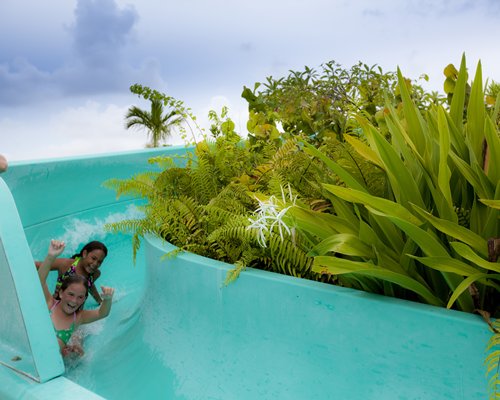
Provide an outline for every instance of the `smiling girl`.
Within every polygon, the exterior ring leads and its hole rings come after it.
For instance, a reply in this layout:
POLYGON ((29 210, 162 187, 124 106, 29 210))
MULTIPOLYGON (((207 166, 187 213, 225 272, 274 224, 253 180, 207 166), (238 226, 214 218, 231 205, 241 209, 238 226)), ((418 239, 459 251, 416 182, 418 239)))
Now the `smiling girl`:
MULTIPOLYGON (((86 283, 91 294, 97 303, 101 304, 102 300, 97 290, 94 285, 95 280, 97 280, 101 274, 100 267, 108 253, 106 246, 102 243, 98 241, 93 241, 88 243, 82 248, 80 252, 74 255, 70 258, 60 258, 54 261, 50 270, 58 270, 58 277, 54 293, 54 297, 57 299, 63 281, 70 276, 77 274, 86 278, 86 283)), ((35 265, 39 268, 42 263, 36 260, 35 265)))
POLYGON ((51 294, 46 283, 47 277, 52 265, 56 259, 63 251, 65 246, 63 241, 52 240, 49 247, 48 253, 45 259, 41 264, 38 270, 39 277, 45 298, 60 347, 61 353, 65 356, 71 353, 78 353, 83 354, 83 351, 79 345, 75 346, 67 345, 74 331, 79 325, 93 322, 108 316, 111 310, 112 298, 115 289, 108 287, 101 287, 102 291, 101 297, 102 299, 101 306, 96 310, 83 310, 83 306, 88 294, 88 279, 82 275, 76 274, 71 275, 62 281, 56 298, 51 294))

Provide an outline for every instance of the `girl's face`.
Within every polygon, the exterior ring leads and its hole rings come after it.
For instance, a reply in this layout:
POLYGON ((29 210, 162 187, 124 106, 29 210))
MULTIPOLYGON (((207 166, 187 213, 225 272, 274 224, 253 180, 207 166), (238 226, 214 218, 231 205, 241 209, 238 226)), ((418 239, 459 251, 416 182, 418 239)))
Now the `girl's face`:
POLYGON ((82 262, 82 267, 88 274, 92 274, 96 272, 99 268, 106 257, 105 252, 99 249, 96 249, 89 252, 83 250, 81 262, 82 262))
POLYGON ((78 310, 82 305, 85 301, 87 293, 87 288, 81 283, 72 283, 64 291, 60 291, 59 296, 60 297, 62 310, 67 314, 72 314, 78 310))

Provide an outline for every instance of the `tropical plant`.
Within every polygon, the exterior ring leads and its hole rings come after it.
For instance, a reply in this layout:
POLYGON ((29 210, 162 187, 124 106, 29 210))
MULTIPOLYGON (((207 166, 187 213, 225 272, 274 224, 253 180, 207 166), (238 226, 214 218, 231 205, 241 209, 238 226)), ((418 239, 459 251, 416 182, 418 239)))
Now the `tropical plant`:
MULTIPOLYGON (((365 112, 356 117, 360 129, 338 140, 335 136, 323 136, 318 149, 308 144, 310 138, 298 132, 288 140, 276 135, 275 127, 253 121, 251 125, 258 134, 242 144, 225 109, 220 117, 211 112, 213 139, 199 142, 185 169, 174 167, 174 161, 168 160, 169 168, 157 176, 139 177, 134 180, 108 183, 119 190, 135 190, 135 184, 147 189, 138 191, 151 202, 142 224, 136 221, 127 228, 137 228, 135 239, 151 230, 181 247, 226 261, 233 260, 240 267, 249 265, 310 278, 329 277, 343 285, 439 305, 446 304, 467 311, 477 308, 490 310, 498 290, 496 262, 488 261, 484 265, 477 258, 487 256, 487 245, 498 236, 498 179, 498 167, 486 161, 498 157, 498 134, 495 127, 488 122, 497 119, 498 107, 486 114, 483 99, 480 67, 473 88, 469 89, 464 57, 460 70, 453 75, 453 94, 449 111, 440 104, 422 108, 409 89, 414 89, 398 70, 398 87, 394 89, 401 101, 395 108, 389 95, 383 115, 384 130, 365 112), (279 221, 292 215, 291 244, 309 256, 291 268, 281 268, 291 261, 278 251, 278 240, 285 238, 279 221), (171 208, 174 200, 185 206, 192 203, 190 219, 185 221, 186 213, 176 214, 171 208), (242 189, 251 193, 251 201, 231 198, 232 206, 223 205, 229 193, 242 193, 242 189), (224 220, 210 208, 214 206, 239 213, 224 220), (227 246, 231 242, 249 246, 239 252, 227 246), (264 251, 257 248, 265 239, 275 244, 264 251), (294 199, 294 207, 287 206, 285 191, 294 199), (192 229, 183 233, 173 222, 192 229), (280 205, 290 210, 285 214, 277 211, 280 205), (249 215, 256 211, 260 214, 248 222, 249 215), (271 221, 272 229, 265 229, 265 221, 271 221), (161 218, 170 222, 159 227, 161 218), (267 211, 275 214, 272 218, 265 215, 267 211), (272 206, 265 206, 267 198, 272 206)), ((155 99, 158 95, 141 87, 142 93, 155 99)), ((258 110, 263 98, 255 97, 254 109, 258 110)))
MULTIPOLYGON (((125 125, 127 129, 133 128, 145 130, 150 138, 150 142, 149 146, 154 147, 159 147, 160 143, 170 137, 174 126, 178 126, 184 119, 182 113, 182 108, 172 102, 170 98, 163 96, 154 95, 147 97, 151 104, 150 110, 144 110, 136 106, 131 106, 128 110, 125 117, 126 121, 125 125)), ((130 89, 134 94, 143 95, 142 87, 138 85, 133 85, 130 89)))
MULTIPOLYGON (((396 86, 375 114, 360 100, 357 114, 337 114, 342 107, 330 111, 346 124, 332 135, 326 132, 332 121, 322 124, 318 114, 312 119, 290 109, 271 108, 273 95, 294 104, 300 97, 287 100, 277 80, 268 99, 254 91, 246 91, 250 106, 249 139, 242 143, 224 109, 220 117, 212 112, 211 137, 197 144, 194 153, 179 161, 171 158, 157 158, 151 161, 161 164, 162 172, 143 174, 130 179, 110 181, 106 184, 121 193, 137 194, 147 199, 143 218, 110 225, 111 230, 132 232, 136 251, 144 234, 152 233, 186 250, 234 264, 236 268, 227 276, 230 282, 244 267, 256 267, 305 278, 322 280, 367 291, 470 312, 478 309, 485 318, 499 316, 500 267, 497 261, 499 249, 500 165, 490 160, 500 160, 500 142, 497 122, 500 108, 500 96, 493 107, 485 100, 480 63, 470 86, 464 56, 459 70, 450 75, 453 85, 448 106, 433 94, 427 104, 417 85, 411 85, 398 69, 396 86), (294 134, 279 133, 280 122, 294 134)), ((307 88, 303 76, 295 79, 296 88, 287 95, 300 96, 307 88)), ((488 357, 488 372, 498 369, 498 357, 488 357)))
MULTIPOLYGON (((363 115, 375 125, 383 119, 384 109, 387 101, 395 107, 401 101, 395 72, 383 72, 382 68, 376 65, 370 66, 360 62, 348 69, 333 61, 321 65, 320 71, 307 67, 302 71, 291 71, 287 77, 276 79, 270 76, 265 83, 256 83, 253 90, 244 86, 242 96, 249 103, 250 119, 248 127, 251 139, 253 135, 262 136, 264 132, 273 139, 279 136, 276 127, 282 126, 285 136, 303 135, 312 143, 320 143, 324 138, 333 136, 342 142, 344 133, 352 133, 360 128, 354 115, 363 115)), ((421 109, 426 109, 431 104, 445 101, 435 93, 429 94, 416 82, 406 80, 406 84, 412 88, 413 99, 421 109)), ((422 79, 428 78, 423 74, 422 79)))
POLYGON ((321 150, 306 144, 305 150, 312 156, 324 161, 326 167, 335 172, 342 181, 342 185, 325 184, 324 188, 329 192, 335 215, 341 220, 332 225, 333 234, 325 234, 323 215, 292 205, 285 216, 289 225, 315 239, 311 253, 315 258, 312 270, 321 273, 352 276, 366 289, 387 294, 418 299, 431 304, 456 308, 470 312, 479 309, 498 314, 500 269, 497 262, 489 260, 488 243, 499 236, 500 166, 491 162, 484 169, 483 140, 487 145, 492 159, 500 158, 500 142, 498 132, 491 116, 486 114, 482 89, 481 68, 479 64, 472 87, 465 122, 463 116, 466 88, 466 69, 464 56, 460 70, 450 110, 436 105, 423 115, 412 100, 403 76, 398 70, 399 85, 403 102, 403 120, 390 104, 386 120, 391 136, 391 144, 366 118, 359 116, 358 120, 368 141, 368 145, 353 137, 346 136, 346 140, 364 157, 385 172, 389 188, 387 197, 376 196, 365 184, 335 161, 324 155, 321 150))
MULTIPOLYGON (((285 247, 281 240, 283 235, 270 231, 267 239, 270 245, 263 248, 259 244, 261 236, 250 218, 255 210, 259 208, 258 198, 247 193, 264 192, 281 199, 285 196, 282 188, 288 184, 301 199, 301 203, 315 210, 324 210, 330 206, 320 182, 337 182, 338 178, 328 171, 320 168, 321 162, 313 159, 303 151, 297 139, 268 141, 266 137, 244 142, 234 130, 234 124, 227 116, 227 109, 223 109, 220 117, 213 111, 209 116, 212 122, 211 136, 195 146, 193 153, 182 159, 161 157, 150 160, 161 165, 162 172, 141 174, 127 180, 109 180, 105 185, 116 190, 119 195, 126 193, 144 197, 149 202, 143 207, 144 218, 120 222, 109 226, 110 230, 132 232, 135 252, 139 247, 141 239, 145 234, 154 234, 172 243, 182 249, 237 265, 227 280, 235 279, 240 270, 248 266, 306 278, 329 280, 328 276, 321 276, 311 271, 312 257, 307 257, 308 242, 298 236, 285 247)), ((324 147, 326 152, 340 161, 345 168, 375 190, 385 187, 382 173, 353 151, 349 143, 340 143, 334 138, 325 141, 324 147)))

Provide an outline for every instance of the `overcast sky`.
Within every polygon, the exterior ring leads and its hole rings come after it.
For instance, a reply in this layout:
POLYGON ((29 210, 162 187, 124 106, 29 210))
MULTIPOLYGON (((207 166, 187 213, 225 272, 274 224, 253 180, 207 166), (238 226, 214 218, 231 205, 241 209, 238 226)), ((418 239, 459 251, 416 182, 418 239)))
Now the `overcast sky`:
POLYGON ((138 83, 149 86, 185 102, 205 125, 208 110, 227 106, 240 131, 245 132, 246 103, 240 97, 243 85, 251 87, 268 76, 280 77, 287 75, 289 70, 302 70, 305 65, 318 69, 322 63, 334 60, 347 69, 359 61, 370 65, 378 64, 386 71, 393 71, 399 66, 407 77, 415 79, 425 73, 431 78, 427 88, 442 91, 443 69, 450 62, 459 65, 461 56, 465 51, 469 68, 474 71, 480 59, 483 66, 483 76, 500 82, 500 0, 311 0, 307 1, 287 0, 185 0, 177 1, 139 0, 0 0, 0 151, 11 160, 25 160, 119 151, 143 148, 147 140, 145 133, 124 129, 124 114, 131 105, 148 106, 128 91, 131 84, 138 83))

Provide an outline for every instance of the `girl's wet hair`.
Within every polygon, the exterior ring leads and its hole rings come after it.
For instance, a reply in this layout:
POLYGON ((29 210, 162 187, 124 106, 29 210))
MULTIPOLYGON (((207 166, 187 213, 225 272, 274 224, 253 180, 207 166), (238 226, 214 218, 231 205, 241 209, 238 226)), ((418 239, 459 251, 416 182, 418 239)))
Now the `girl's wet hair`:
POLYGON ((80 252, 74 255, 70 258, 74 259, 77 257, 82 257, 84 251, 91 252, 95 250, 102 250, 104 253, 105 257, 106 257, 108 253, 108 249, 107 248, 102 242, 96 241, 92 241, 88 243, 80 250, 80 252))
MULTIPOLYGON (((64 279, 63 280, 61 285, 59 289, 55 294, 54 298, 57 300, 60 300, 60 294, 58 293, 65 291, 70 285, 75 284, 80 284, 84 286, 86 292, 85 297, 85 302, 88 296, 89 290, 87 283, 87 279, 83 276, 78 274, 73 274, 75 275, 70 275, 64 279)), ((76 311, 78 311, 83 308, 83 303, 82 306, 76 311)))

